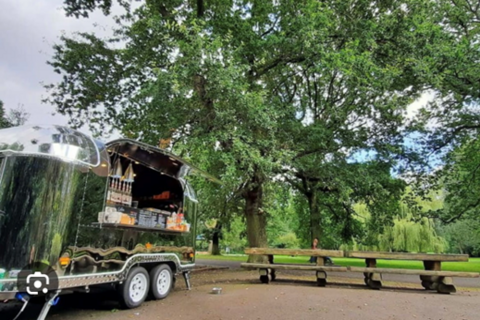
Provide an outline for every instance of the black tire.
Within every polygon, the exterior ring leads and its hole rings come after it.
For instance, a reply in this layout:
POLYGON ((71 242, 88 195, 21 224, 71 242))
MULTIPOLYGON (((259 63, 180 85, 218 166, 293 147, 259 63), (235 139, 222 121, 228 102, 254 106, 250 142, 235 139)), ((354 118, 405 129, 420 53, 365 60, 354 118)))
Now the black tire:
POLYGON ((163 299, 167 297, 174 286, 174 278, 173 273, 170 267, 166 264, 160 264, 153 268, 150 272, 150 293, 153 298, 158 300, 163 299))
POLYGON ((142 267, 133 267, 129 272, 127 277, 123 283, 118 287, 118 291, 120 303, 123 308, 130 309, 137 308, 144 302, 148 295, 150 283, 149 275, 146 269, 142 267))

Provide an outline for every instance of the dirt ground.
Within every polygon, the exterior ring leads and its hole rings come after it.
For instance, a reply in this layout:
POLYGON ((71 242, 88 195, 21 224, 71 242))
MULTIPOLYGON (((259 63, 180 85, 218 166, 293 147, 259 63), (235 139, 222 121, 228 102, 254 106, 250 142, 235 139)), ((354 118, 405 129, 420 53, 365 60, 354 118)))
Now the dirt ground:
MULTIPOLYGON (((158 301, 147 301, 140 308, 129 310, 120 310, 112 295, 106 293, 96 294, 79 294, 62 297, 59 305, 53 308, 47 320, 59 319, 80 320, 93 318, 103 320, 152 319, 196 319, 200 320, 239 319, 378 319, 436 319, 480 319, 480 290, 470 288, 458 288, 457 294, 443 295, 423 290, 419 284, 384 283, 384 289, 377 291, 367 289, 362 281, 343 278, 328 278, 329 284, 324 288, 316 287, 315 276, 310 273, 278 273, 279 280, 267 285, 259 283, 257 271, 217 270, 194 273, 191 280, 193 287, 191 291, 186 290, 183 279, 179 278, 175 289, 166 300, 158 301), (221 287, 223 292, 219 295, 210 294, 212 287, 221 287)), ((12 320, 18 308, 0 307, 0 320, 12 320)), ((41 306, 33 304, 21 319, 34 319, 41 306)))

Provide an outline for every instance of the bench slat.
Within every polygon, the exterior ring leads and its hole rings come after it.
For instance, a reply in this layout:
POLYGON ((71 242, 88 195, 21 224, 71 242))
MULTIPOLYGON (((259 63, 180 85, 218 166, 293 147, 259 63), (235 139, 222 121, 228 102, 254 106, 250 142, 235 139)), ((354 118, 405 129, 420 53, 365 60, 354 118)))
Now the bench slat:
POLYGON ((441 271, 421 270, 405 269, 383 268, 378 268, 356 267, 348 267, 348 271, 354 272, 371 273, 397 274, 419 275, 432 276, 457 277, 476 278, 480 278, 480 273, 468 272, 441 271))
POLYGON ((259 248, 245 248, 245 254, 250 255, 291 255, 304 256, 327 257, 343 257, 344 255, 343 250, 333 250, 311 249, 281 249, 259 248))
POLYGON ((429 254, 417 253, 379 252, 357 251, 345 251, 345 257, 355 258, 372 259, 399 260, 407 260, 430 261, 442 261, 440 262, 457 261, 468 262, 469 256, 465 254, 429 254))
POLYGON ((341 267, 321 266, 295 265, 277 264, 273 264, 251 263, 241 263, 241 267, 245 268, 258 269, 264 269, 269 268, 267 269, 290 270, 316 270, 320 271, 339 272, 347 272, 349 268, 345 267, 341 267))

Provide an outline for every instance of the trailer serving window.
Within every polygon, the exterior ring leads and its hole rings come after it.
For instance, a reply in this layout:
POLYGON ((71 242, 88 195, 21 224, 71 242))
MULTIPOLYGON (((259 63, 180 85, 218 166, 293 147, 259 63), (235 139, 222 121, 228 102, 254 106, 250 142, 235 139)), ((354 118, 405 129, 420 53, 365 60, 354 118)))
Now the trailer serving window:
POLYGON ((137 142, 126 140, 122 140, 109 144, 110 163, 112 164, 109 177, 109 184, 105 210, 98 219, 100 223, 108 225, 113 224, 145 229, 171 231, 184 233, 190 231, 194 212, 186 212, 185 199, 196 201, 194 193, 183 178, 188 170, 186 164, 171 155, 162 152, 162 150, 142 145, 137 142), (192 218, 188 217, 192 213, 192 218))

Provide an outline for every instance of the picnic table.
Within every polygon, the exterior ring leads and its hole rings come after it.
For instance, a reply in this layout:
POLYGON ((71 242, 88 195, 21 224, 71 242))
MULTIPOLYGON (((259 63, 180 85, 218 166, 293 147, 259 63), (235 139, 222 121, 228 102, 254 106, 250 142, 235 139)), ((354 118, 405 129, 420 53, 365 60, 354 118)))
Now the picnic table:
POLYGON ((469 256, 464 254, 437 254, 415 253, 370 252, 364 251, 345 251, 345 257, 351 258, 364 259, 367 267, 349 267, 349 271, 354 272, 360 272, 364 273, 364 279, 366 284, 372 288, 377 289, 381 288, 382 274, 399 274, 416 275, 420 276, 421 283, 424 288, 428 290, 436 290, 441 293, 451 293, 456 292, 456 288, 454 287, 452 277, 463 277, 476 278, 480 277, 480 273, 464 272, 442 271, 441 266, 442 262, 468 262, 469 256), (419 270, 396 268, 377 268, 377 259, 394 260, 399 260, 422 261, 424 266, 424 270, 419 270))
POLYGON ((247 248, 244 252, 248 255, 262 255, 267 256, 268 264, 260 263, 243 263, 240 265, 244 268, 249 268, 258 269, 260 274, 260 281, 263 283, 269 283, 270 278, 273 282, 276 278, 275 270, 309 270, 316 271, 317 283, 320 286, 326 286, 327 273, 332 271, 339 272, 346 272, 348 271, 346 267, 338 267, 326 266, 326 260, 330 257, 344 257, 344 252, 340 250, 305 249, 281 249, 259 248, 247 248), (278 264, 274 263, 274 256, 277 255, 316 257, 316 265, 285 264, 278 264))
POLYGON ((276 279, 276 274, 275 270, 309 270, 316 271, 317 284, 320 286, 325 286, 327 282, 327 272, 360 272, 364 274, 364 280, 366 285, 373 289, 380 289, 382 286, 382 274, 399 274, 416 275, 420 276, 421 283, 424 288, 428 290, 436 290, 440 293, 452 293, 457 291, 453 283, 452 277, 463 277, 476 278, 480 277, 480 273, 474 272, 465 272, 443 271, 441 269, 442 262, 464 262, 468 261, 468 255, 450 254, 401 253, 381 252, 353 251, 310 249, 282 249, 260 248, 247 248, 244 252, 248 255, 262 255, 267 257, 267 263, 241 263, 242 268, 258 269, 260 274, 260 280, 263 284, 276 279), (377 259, 396 260, 405 260, 422 261, 424 266, 424 270, 419 270, 396 268, 377 268, 377 259), (293 264, 278 264, 274 263, 274 255, 307 256, 317 257, 317 262, 315 265, 293 264), (325 266, 326 257, 345 257, 365 260, 365 267, 345 266, 325 266))

